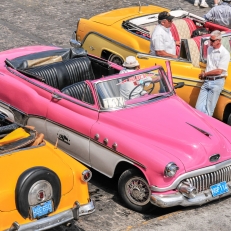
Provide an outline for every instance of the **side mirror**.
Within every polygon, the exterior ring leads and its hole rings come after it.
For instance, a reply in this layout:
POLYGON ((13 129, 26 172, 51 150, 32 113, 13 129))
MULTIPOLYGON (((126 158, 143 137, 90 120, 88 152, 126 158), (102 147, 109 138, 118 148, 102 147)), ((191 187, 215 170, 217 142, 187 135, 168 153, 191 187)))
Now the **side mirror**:
POLYGON ((174 87, 174 89, 181 88, 184 86, 184 82, 181 82, 177 83, 174 87))

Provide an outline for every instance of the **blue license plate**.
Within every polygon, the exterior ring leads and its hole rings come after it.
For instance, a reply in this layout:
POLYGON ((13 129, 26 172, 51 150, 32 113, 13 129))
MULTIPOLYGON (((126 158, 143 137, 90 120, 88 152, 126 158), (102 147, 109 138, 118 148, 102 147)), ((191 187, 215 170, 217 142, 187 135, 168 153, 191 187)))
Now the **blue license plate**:
POLYGON ((47 215, 52 212, 53 212, 53 204, 51 200, 50 200, 48 201, 47 201, 38 205, 34 206, 31 207, 32 213, 34 219, 37 218, 39 218, 43 216, 47 215))
POLYGON ((210 186, 211 192, 212 192, 212 196, 215 197, 223 194, 229 191, 226 181, 222 181, 224 182, 221 182, 217 184, 210 186))

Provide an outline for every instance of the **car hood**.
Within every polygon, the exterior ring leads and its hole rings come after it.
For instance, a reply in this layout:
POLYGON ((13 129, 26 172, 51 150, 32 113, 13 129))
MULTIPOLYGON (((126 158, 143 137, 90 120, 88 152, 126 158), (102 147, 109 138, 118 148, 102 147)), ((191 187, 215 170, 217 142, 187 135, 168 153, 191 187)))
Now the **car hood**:
POLYGON ((119 21, 128 20, 126 19, 138 17, 148 14, 158 13, 164 10, 168 10, 164 8, 156 6, 141 6, 141 10, 140 11, 139 6, 135 7, 123 8, 114 10, 100 14, 97 15, 89 19, 92 21, 103 24, 109 26, 119 21))
MULTIPOLYGON (((164 150, 163 153, 169 153, 173 158, 168 161, 172 161, 178 158, 184 165, 186 172, 205 167, 214 164, 208 160, 213 154, 220 154, 221 156, 217 163, 231 158, 231 145, 227 138, 230 137, 226 134, 222 133, 223 122, 216 124, 216 128, 211 124, 213 123, 207 121, 208 115, 202 115, 178 97, 176 96, 171 97, 144 105, 126 109, 102 115, 102 117, 106 116, 107 123, 113 124, 114 127, 129 131, 129 137, 132 138, 137 145, 141 144, 150 147, 154 150, 156 146, 160 150, 164 150)), ((150 158, 150 151, 148 154, 144 152, 139 160, 142 164, 142 159, 146 158, 150 158)), ((101 122, 104 118, 100 118, 101 122)), ((161 153, 159 153, 160 159, 161 157, 161 153)), ((231 127, 229 133, 231 132, 231 127)))

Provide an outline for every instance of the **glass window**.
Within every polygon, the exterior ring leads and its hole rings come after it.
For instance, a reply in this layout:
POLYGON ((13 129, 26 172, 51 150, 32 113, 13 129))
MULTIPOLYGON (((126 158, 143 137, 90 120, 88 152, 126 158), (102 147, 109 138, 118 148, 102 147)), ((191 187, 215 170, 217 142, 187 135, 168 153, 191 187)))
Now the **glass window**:
POLYGON ((152 99, 161 97, 165 95, 171 91, 167 78, 163 69, 156 69, 151 71, 137 74, 133 75, 131 73, 133 72, 128 73, 128 76, 120 78, 114 79, 109 80, 97 83, 96 86, 102 109, 120 108, 140 103, 148 102, 152 99))

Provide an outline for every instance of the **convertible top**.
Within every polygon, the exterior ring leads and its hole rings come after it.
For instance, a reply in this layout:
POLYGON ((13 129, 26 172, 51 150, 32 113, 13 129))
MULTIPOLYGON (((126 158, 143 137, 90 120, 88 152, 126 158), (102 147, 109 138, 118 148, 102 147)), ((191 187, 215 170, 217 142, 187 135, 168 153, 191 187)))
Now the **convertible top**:
POLYGON ((11 67, 17 70, 26 70, 26 69, 49 64, 62 61, 71 59, 79 57, 87 56, 87 52, 82 48, 58 48, 60 49, 50 50, 36 53, 28 54, 30 55, 21 56, 11 60, 7 59, 5 61, 6 64, 11 67))

